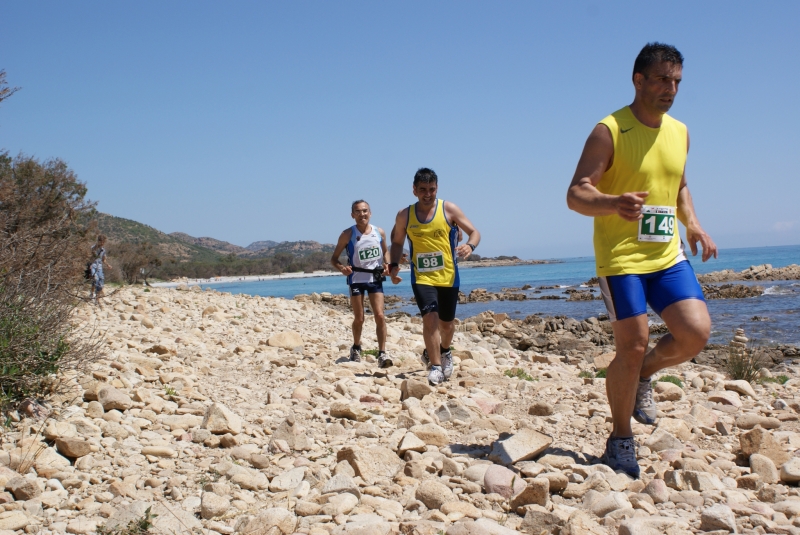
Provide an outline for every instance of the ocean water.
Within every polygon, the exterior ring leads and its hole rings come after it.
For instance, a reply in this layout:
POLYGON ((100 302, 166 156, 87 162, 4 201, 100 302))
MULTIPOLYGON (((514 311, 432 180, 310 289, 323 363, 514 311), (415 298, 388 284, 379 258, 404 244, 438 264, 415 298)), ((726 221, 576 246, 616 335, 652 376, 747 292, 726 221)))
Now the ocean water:
MULTIPOLYGON (((758 298, 740 299, 710 300, 708 305, 712 320, 712 343, 726 343, 730 340, 733 330, 742 327, 752 341, 762 344, 786 343, 800 344, 800 281, 768 281, 748 284, 758 284, 767 290, 758 298)), ((557 263, 486 268, 460 269, 461 289, 466 294, 477 287, 497 292, 504 288, 519 288, 529 283, 533 288, 526 292, 530 298, 551 295, 568 296, 563 292, 568 288, 576 288, 595 275, 594 257, 559 258, 557 263), (557 286, 561 288, 535 292, 539 286, 557 286)), ((564 315, 578 320, 606 313, 602 300, 569 302, 565 300, 547 300, 529 299, 524 301, 495 301, 459 305, 457 316, 464 319, 486 310, 508 313, 512 318, 523 318, 531 314, 540 314, 545 316, 564 315)), ((239 294, 292 298, 296 295, 317 292, 346 293, 347 285, 344 276, 320 277, 247 282, 208 285, 217 290, 239 294)), ((777 267, 800 263, 800 246, 722 249, 718 258, 702 263, 699 258, 689 258, 697 274, 728 269, 740 271, 754 265, 767 263, 777 267)), ((402 273, 403 282, 395 286, 388 279, 384 284, 385 293, 409 299, 412 295, 408 272, 402 273)), ((413 314, 417 313, 416 305, 406 305, 392 310, 403 310, 413 314)), ((651 312, 651 321, 659 323, 660 319, 651 312)))

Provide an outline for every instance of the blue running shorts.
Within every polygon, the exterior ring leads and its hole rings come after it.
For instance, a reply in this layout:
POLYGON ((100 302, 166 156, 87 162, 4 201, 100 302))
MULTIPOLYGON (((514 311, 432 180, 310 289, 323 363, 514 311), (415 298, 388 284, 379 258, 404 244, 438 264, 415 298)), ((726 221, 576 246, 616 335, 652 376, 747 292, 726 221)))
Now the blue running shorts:
POLYGON ((696 299, 705 301, 702 289, 688 260, 681 260, 670 268, 647 274, 630 274, 599 277, 599 283, 603 299, 612 322, 646 314, 648 304, 659 317, 664 309, 675 302, 687 299, 696 299))
POLYGON ((372 283, 355 283, 350 285, 350 297, 363 296, 367 294, 384 293, 382 283, 370 282, 372 283))

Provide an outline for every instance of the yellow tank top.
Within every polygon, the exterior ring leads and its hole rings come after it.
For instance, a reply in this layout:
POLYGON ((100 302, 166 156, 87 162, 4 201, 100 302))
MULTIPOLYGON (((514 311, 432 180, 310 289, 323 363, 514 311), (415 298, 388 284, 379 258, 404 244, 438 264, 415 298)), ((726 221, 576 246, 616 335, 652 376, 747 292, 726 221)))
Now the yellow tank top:
POLYGON ((445 213, 443 200, 437 199, 434 214, 429 222, 421 222, 417 217, 415 204, 409 207, 408 223, 406 229, 410 253, 412 284, 418 284, 443 287, 459 287, 460 283, 455 253, 457 234, 457 228, 448 222, 445 213))
POLYGON ((614 147, 612 167, 606 171, 597 185, 599 191, 606 194, 619 195, 627 192, 646 191, 650 193, 646 199, 643 219, 638 222, 628 222, 616 215, 594 217, 594 246, 598 276, 650 273, 668 268, 683 258, 677 219, 677 198, 687 156, 687 129, 685 125, 665 114, 660 128, 650 128, 638 121, 627 105, 599 122, 607 126, 612 136, 614 147))

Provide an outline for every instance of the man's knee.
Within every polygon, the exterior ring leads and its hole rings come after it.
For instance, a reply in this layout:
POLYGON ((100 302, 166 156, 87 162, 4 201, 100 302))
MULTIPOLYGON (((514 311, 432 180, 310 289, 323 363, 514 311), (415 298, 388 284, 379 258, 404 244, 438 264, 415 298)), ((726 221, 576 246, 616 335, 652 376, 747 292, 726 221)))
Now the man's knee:
POLYGON ((383 311, 379 312, 375 312, 373 315, 376 324, 381 325, 385 323, 385 315, 383 311))

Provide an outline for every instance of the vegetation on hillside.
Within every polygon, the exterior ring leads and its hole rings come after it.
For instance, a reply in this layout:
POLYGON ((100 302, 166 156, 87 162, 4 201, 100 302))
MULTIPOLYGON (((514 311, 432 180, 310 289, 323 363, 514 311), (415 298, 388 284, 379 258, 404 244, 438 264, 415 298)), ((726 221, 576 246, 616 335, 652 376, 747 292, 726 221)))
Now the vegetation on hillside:
POLYGON ((6 153, 0 153, 0 410, 5 411, 27 398, 42 398, 66 392, 69 387, 64 378, 82 372, 99 354, 98 340, 72 323, 74 309, 80 304, 80 297, 87 294, 88 287, 83 275, 96 228, 89 220, 95 206, 85 199, 86 188, 62 160, 55 159, 42 162, 23 155, 12 158, 6 153))

